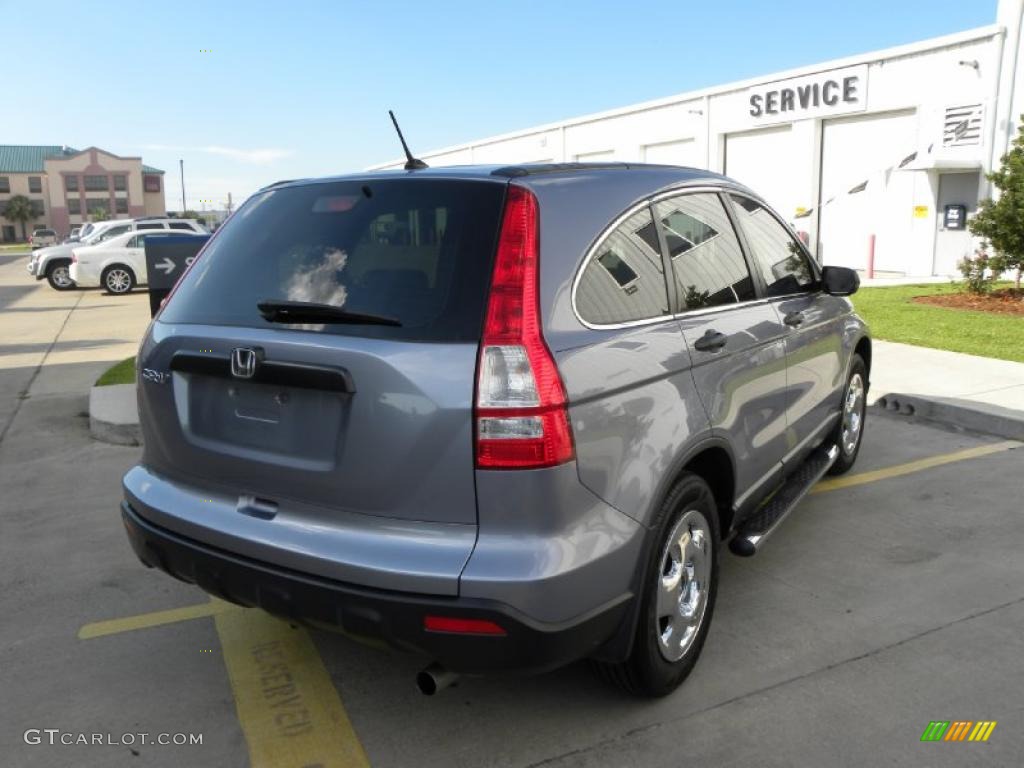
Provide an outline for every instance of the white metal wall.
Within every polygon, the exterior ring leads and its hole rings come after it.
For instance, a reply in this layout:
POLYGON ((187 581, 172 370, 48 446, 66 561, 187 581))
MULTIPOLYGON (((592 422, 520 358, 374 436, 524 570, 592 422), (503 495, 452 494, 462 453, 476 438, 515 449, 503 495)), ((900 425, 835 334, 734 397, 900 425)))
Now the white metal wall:
POLYGON ((903 158, 918 149, 918 123, 914 109, 901 112, 825 120, 822 129, 822 154, 819 208, 820 212, 818 257, 826 264, 866 269, 870 235, 875 234, 875 270, 907 272, 906 255, 910 247, 909 234, 915 218, 914 187, 920 172, 893 170, 903 158), (864 182, 868 183, 863 191, 850 194, 850 190, 864 182))
POLYGON ((794 157, 801 151, 794 141, 794 134, 789 124, 770 128, 726 135, 724 173, 749 187, 760 195, 785 218, 793 217, 795 208, 800 204, 799 192, 794 183, 798 176, 793 167, 794 157))

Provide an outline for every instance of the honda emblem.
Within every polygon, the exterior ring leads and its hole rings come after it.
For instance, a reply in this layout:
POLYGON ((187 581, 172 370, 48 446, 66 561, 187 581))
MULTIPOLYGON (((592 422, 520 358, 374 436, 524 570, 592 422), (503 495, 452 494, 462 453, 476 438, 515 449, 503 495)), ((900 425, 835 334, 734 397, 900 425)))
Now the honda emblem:
POLYGON ((231 372, 234 377, 246 379, 251 379, 255 374, 258 362, 260 356, 257 350, 252 348, 239 347, 232 350, 231 357, 231 372))

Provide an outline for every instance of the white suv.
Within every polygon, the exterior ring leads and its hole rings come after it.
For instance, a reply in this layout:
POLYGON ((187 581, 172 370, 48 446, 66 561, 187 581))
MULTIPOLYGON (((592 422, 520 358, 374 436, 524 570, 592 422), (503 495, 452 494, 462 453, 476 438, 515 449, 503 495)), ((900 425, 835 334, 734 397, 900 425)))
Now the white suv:
POLYGON ((195 219, 154 218, 147 218, 112 220, 94 223, 91 230, 79 243, 71 243, 53 246, 33 252, 26 270, 38 280, 46 278, 52 287, 57 290, 68 290, 76 286, 69 272, 73 248, 96 245, 104 241, 131 231, 147 230, 177 231, 208 235, 207 230, 195 219))

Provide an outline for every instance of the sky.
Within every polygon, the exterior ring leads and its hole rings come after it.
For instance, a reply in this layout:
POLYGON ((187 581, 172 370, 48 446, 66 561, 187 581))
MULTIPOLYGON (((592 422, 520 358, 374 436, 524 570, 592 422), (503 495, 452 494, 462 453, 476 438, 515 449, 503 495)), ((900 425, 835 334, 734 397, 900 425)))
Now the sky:
POLYGON ((859 0, 855 2, 801 2, 652 0, 642 3, 566 0, 490 2, 284 1, 83 2, 0 0, 0 23, 5 64, 0 112, 0 144, 96 146, 164 169, 168 209, 180 209, 179 159, 183 160, 188 208, 222 208, 229 191, 236 205, 261 186, 283 179, 344 173, 397 158, 401 152, 386 112, 393 107, 412 149, 423 151, 683 92, 991 24, 996 18, 996 0, 859 0))

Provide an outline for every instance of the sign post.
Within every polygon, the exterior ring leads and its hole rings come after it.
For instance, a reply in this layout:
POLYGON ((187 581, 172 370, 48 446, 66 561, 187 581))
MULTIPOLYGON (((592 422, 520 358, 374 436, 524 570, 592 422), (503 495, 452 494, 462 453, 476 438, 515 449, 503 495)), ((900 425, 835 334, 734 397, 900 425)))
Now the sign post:
POLYGON ((144 244, 147 271, 151 316, 155 316, 162 303, 183 273, 196 257, 201 249, 209 239, 210 235, 176 235, 147 236, 144 244))

